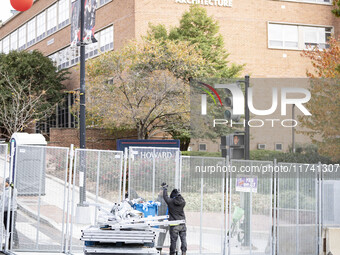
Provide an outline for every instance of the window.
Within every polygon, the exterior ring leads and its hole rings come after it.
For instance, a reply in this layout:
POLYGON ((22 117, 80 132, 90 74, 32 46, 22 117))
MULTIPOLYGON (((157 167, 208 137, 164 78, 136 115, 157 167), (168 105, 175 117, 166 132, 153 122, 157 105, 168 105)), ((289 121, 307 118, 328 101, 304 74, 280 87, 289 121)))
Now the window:
POLYGON ((29 47, 35 43, 36 33, 36 21, 34 17, 33 19, 28 22, 27 25, 27 47, 29 47))
POLYGON ((283 149, 283 144, 281 143, 276 143, 275 146, 275 150, 278 151, 282 151, 283 149))
POLYGON ((26 48, 26 24, 25 24, 21 27, 20 27, 18 31, 19 31, 18 48, 20 50, 22 50, 26 48))
POLYGON ((43 12, 37 16, 37 41, 39 41, 43 39, 46 35, 46 17, 45 12, 43 12))
POLYGON ((57 63, 58 53, 55 53, 53 54, 49 56, 47 56, 51 59, 55 66, 57 66, 57 63))
MULTIPOLYGON (((78 63, 80 59, 80 47, 71 47, 71 61, 70 65, 74 65, 78 63)), ((87 47, 86 45, 85 47, 87 47)), ((85 49, 86 51, 86 48, 85 49)))
POLYGON ((298 27, 293 25, 292 25, 291 25, 269 24, 269 29, 268 27, 269 35, 268 34, 269 42, 269 47, 272 48, 277 48, 294 49, 298 49, 298 27))
POLYGON ((310 47, 318 46, 320 49, 324 49, 328 47, 327 43, 330 36, 332 32, 332 28, 328 27, 297 25, 282 24, 278 24, 268 23, 268 47, 276 49, 294 49, 301 50, 306 49, 310 47))
POLYGON ((7 36, 7 37, 3 39, 3 53, 8 54, 9 52, 9 36, 7 36))
POLYGON ((57 5, 55 4, 48 8, 47 11, 47 36, 53 33, 57 30, 57 5))
POLYGON ((316 46, 317 46, 321 49, 324 49, 328 47, 326 43, 328 40, 331 34, 331 30, 330 28, 318 27, 303 27, 303 31, 304 45, 305 48, 312 48, 316 46))
POLYGON ((106 52, 104 51, 112 50, 113 48, 113 26, 111 26, 101 31, 100 32, 100 48, 101 52, 106 52))
POLYGON ((99 7, 111 1, 112 0, 97 0, 97 7, 99 7))
POLYGON ((68 47, 58 52, 58 59, 57 57, 58 65, 58 70, 59 70, 69 67, 70 63, 69 61, 70 47, 68 47))
POLYGON ((18 32, 16 29, 15 31, 11 33, 10 40, 10 48, 11 52, 13 50, 17 50, 18 46, 18 32))
POLYGON ((58 28, 60 29, 66 26, 69 22, 70 11, 69 8, 69 0, 61 0, 59 1, 58 16, 58 28))
MULTIPOLYGON (((92 43, 85 46, 85 59, 87 59, 95 56, 98 55, 98 42, 94 43, 92 43)), ((95 34, 95 37, 98 41, 98 34, 99 33, 95 34)))
POLYGON ((207 151, 207 145, 205 144, 199 144, 199 151, 207 151))

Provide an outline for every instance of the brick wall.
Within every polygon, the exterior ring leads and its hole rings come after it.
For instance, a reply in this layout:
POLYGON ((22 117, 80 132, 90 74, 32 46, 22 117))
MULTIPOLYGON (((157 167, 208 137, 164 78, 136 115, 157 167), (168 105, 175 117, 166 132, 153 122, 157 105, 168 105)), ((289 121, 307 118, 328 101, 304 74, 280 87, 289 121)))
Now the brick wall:
MULTIPOLYGON (((113 132, 109 130, 101 129, 96 129, 88 128, 86 131, 86 148, 91 149, 116 150, 116 143, 117 139, 137 139, 136 132, 135 130, 127 131, 113 132)), ((74 146, 79 148, 79 130, 71 128, 52 128, 50 131, 50 140, 49 145, 52 146, 65 147, 69 147, 72 143, 74 146)))

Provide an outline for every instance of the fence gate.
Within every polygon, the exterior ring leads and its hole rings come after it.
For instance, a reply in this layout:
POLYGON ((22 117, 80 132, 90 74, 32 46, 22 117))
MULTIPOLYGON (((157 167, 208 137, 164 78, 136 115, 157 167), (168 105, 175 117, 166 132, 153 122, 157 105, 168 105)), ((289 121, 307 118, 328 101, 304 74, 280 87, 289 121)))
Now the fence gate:
POLYGON ((123 152, 119 151, 80 149, 76 149, 74 159, 74 167, 73 184, 71 204, 71 220, 70 239, 68 245, 70 252, 78 252, 83 250, 83 242, 79 240, 82 231, 87 225, 79 224, 74 220, 75 216, 76 208, 79 204, 87 204, 91 209, 91 223, 95 224, 99 213, 96 205, 100 205, 105 210, 111 210, 113 203, 121 201, 123 158, 123 152))
MULTIPOLYGON (((14 180, 14 186, 17 191, 17 201, 18 211, 12 210, 11 216, 14 220, 12 224, 12 230, 9 246, 11 250, 62 252, 64 251, 66 222, 66 214, 67 181, 68 157, 69 149, 54 147, 17 145, 14 166, 14 171, 9 171, 12 173, 11 180, 14 180)), ((8 193, 12 196, 14 191, 8 193)))

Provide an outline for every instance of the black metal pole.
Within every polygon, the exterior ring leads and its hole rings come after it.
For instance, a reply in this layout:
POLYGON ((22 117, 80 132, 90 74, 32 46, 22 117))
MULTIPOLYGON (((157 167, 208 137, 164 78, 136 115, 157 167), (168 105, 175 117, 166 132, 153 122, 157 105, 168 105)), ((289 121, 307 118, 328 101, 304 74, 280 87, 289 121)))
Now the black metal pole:
MULTIPOLYGON (((251 213, 251 204, 250 193, 248 192, 244 192, 244 242, 242 246, 251 248, 250 231, 251 231, 250 227, 251 221, 250 223, 251 213)), ((247 74, 245 77, 245 160, 249 160, 250 158, 250 141, 249 126, 248 124, 250 116, 249 112, 248 103, 248 95, 249 81, 249 77, 247 74)))
POLYGON ((250 158, 250 141, 249 126, 248 124, 250 116, 249 112, 248 103, 248 94, 249 82, 250 78, 249 75, 246 75, 245 78, 245 160, 249 160, 250 158))
MULTIPOLYGON (((86 122, 85 110, 86 112, 85 103, 85 46, 83 42, 84 35, 85 9, 85 0, 81 0, 80 17, 81 15, 80 34, 80 148, 85 150, 86 146, 86 127, 85 120, 86 122)), ((83 175, 79 180, 84 180, 83 185, 79 183, 80 187, 80 205, 83 205, 83 202, 86 201, 86 194, 85 183, 86 169, 85 156, 81 152, 79 175, 83 175)))
MULTIPOLYGON (((295 145, 295 128, 293 123, 292 132, 292 151, 294 154, 296 150, 295 145)), ((292 119, 295 120, 295 104, 293 104, 292 107, 292 119)))

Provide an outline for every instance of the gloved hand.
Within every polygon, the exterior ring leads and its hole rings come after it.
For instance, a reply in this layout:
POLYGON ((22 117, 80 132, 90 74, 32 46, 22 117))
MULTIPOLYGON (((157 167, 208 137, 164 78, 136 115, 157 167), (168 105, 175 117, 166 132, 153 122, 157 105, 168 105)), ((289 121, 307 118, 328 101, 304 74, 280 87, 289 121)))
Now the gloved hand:
POLYGON ((164 181, 161 185, 161 188, 166 189, 168 186, 164 181))

